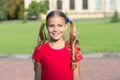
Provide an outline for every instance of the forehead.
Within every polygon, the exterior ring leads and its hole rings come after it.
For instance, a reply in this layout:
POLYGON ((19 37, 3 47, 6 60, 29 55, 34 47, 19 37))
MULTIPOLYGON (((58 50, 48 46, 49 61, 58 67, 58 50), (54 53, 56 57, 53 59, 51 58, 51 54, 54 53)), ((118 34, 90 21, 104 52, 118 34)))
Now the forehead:
POLYGON ((50 17, 48 20, 48 24, 55 24, 59 23, 64 24, 66 23, 64 17, 58 16, 52 16, 54 17, 50 17))

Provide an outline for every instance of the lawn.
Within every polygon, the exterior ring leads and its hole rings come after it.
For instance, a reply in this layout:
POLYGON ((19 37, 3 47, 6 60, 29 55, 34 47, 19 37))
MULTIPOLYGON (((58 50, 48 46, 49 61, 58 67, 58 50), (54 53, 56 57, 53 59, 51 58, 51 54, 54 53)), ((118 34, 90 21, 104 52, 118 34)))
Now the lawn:
MULTIPOLYGON (((77 28, 78 32, 78 38, 80 42, 81 50, 82 48, 83 53, 90 52, 120 52, 120 23, 116 23, 100 22, 85 22, 75 21, 75 24, 77 28)), ((36 43, 38 35, 38 34, 40 23, 39 21, 35 21, 26 23, 22 23, 22 21, 10 21, 8 22, 0 22, 0 54, 30 54, 32 53, 37 42, 36 43)))

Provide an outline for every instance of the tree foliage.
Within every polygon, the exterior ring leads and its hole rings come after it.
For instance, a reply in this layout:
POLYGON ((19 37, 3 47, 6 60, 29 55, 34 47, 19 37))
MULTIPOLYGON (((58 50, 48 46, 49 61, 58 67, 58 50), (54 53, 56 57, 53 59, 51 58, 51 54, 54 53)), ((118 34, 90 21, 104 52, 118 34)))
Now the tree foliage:
POLYGON ((33 14, 37 14, 38 12, 38 6, 37 8, 38 4, 36 1, 32 1, 30 5, 29 4, 29 8, 25 11, 28 11, 28 13, 33 14))
POLYGON ((44 13, 44 14, 48 11, 47 7, 48 5, 44 2, 46 1, 42 1, 38 3, 39 13, 44 13))
POLYGON ((27 13, 28 11, 28 15, 34 15, 38 18, 42 17, 40 16, 39 15, 43 13, 43 14, 47 12, 48 8, 47 10, 47 3, 46 5, 45 1, 35 2, 37 1, 32 1, 27 10, 26 8, 27 13))
POLYGON ((9 17, 15 19, 13 18, 22 19, 24 16, 24 0, 10 0, 8 1, 9 5, 8 9, 9 15, 9 17))
POLYGON ((6 19, 4 18, 13 19, 22 19, 24 16, 24 0, 1 0, 0 3, 0 19, 6 19))
POLYGON ((0 3, 0 20, 1 20, 5 19, 7 15, 8 7, 6 1, 8 0, 1 0, 0 3), (6 3, 6 4, 5 5, 5 3, 6 3))
POLYGON ((120 20, 119 15, 117 11, 115 11, 113 17, 112 17, 110 22, 113 22, 111 23, 116 22, 120 22, 120 20))

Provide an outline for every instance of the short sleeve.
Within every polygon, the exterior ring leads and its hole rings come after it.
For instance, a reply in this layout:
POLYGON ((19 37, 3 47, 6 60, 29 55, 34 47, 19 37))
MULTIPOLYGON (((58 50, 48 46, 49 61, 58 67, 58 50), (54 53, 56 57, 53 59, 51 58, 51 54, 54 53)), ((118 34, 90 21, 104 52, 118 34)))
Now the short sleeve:
POLYGON ((40 46, 37 46, 34 51, 33 54, 32 59, 38 62, 41 62, 40 53, 40 46))
POLYGON ((83 59, 82 53, 80 49, 78 48, 75 49, 76 57, 76 62, 77 62, 83 59))

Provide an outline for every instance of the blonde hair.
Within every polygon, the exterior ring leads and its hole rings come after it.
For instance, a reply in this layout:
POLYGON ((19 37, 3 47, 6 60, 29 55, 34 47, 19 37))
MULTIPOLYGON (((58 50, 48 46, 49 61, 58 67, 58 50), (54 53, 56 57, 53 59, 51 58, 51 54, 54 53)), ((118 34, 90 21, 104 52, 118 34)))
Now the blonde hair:
POLYGON ((45 43, 46 42, 46 38, 45 27, 44 29, 45 25, 46 24, 42 23, 39 30, 38 41, 38 45, 41 45, 45 43))
MULTIPOLYGON (((71 60, 72 60, 71 65, 72 63, 72 67, 74 70, 77 66, 76 61, 76 54, 75 49, 78 48, 80 50, 79 42, 76 37, 76 34, 77 32, 75 27, 73 21, 70 20, 69 23, 70 21, 70 28, 69 39, 65 42, 68 43, 69 43, 71 47, 71 51, 72 55, 71 60)), ((56 10, 58 11, 53 11, 48 14, 46 18, 46 24, 44 23, 41 24, 39 32, 38 41, 38 45, 43 45, 46 41, 47 39, 45 31, 45 26, 47 26, 48 20, 49 18, 55 15, 57 15, 64 18, 66 22, 66 16, 63 12, 56 10)), ((67 22, 66 23, 67 25, 67 22)))
POLYGON ((77 66, 76 61, 76 56, 77 58, 76 53, 76 49, 79 49, 80 50, 79 42, 76 37, 77 33, 76 28, 73 22, 74 21, 70 21, 70 34, 69 35, 70 39, 69 37, 68 41, 71 46, 72 58, 72 67, 74 70, 77 66))

